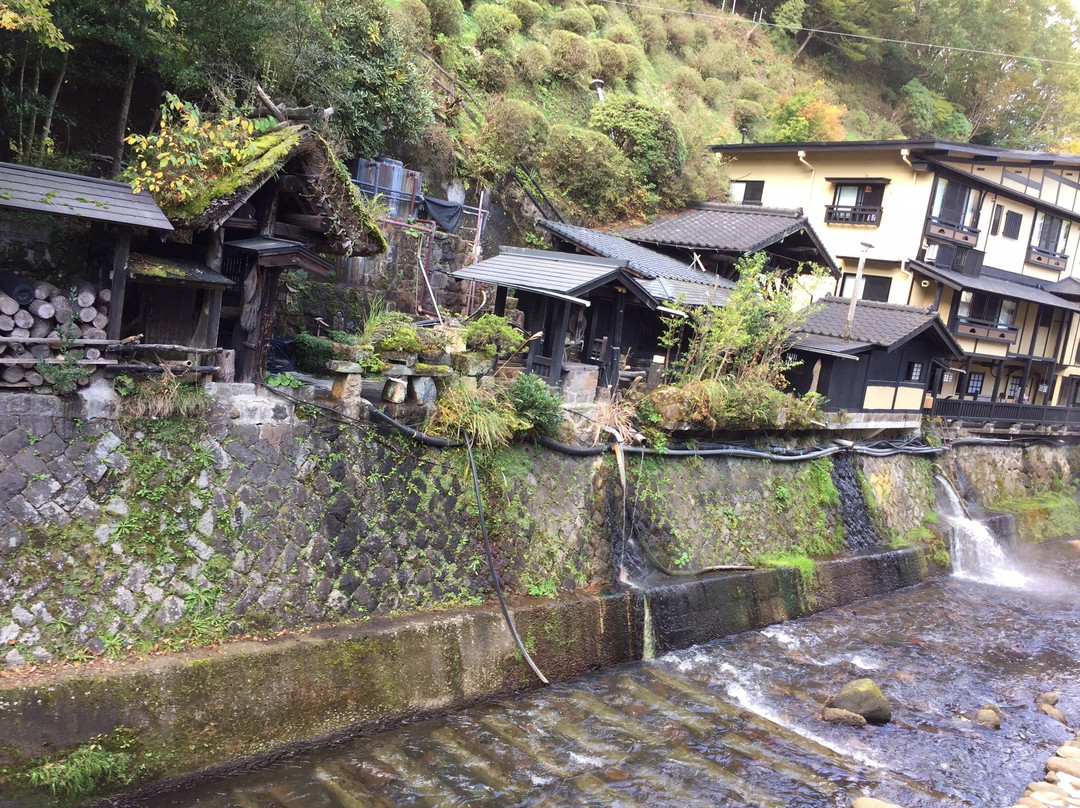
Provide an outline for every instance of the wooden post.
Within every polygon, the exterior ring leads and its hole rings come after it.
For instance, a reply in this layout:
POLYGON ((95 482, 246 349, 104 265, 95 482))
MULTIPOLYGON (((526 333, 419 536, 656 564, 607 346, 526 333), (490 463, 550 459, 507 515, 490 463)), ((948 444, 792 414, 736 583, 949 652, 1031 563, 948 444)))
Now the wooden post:
POLYGON ((997 363, 998 365, 993 388, 991 395, 991 402, 997 403, 998 399, 999 387, 1004 373, 1005 361, 1001 360, 997 363))
POLYGON ((206 347, 216 347, 218 339, 222 304, 223 292, 222 288, 215 288, 209 291, 210 299, 208 318, 208 327, 206 343, 206 347))
POLYGON ((269 345, 273 335, 276 312, 276 302, 280 275, 282 270, 278 267, 259 268, 265 275, 264 280, 263 295, 260 304, 260 323, 255 336, 256 347, 252 367, 252 379, 257 382, 261 382, 265 375, 266 360, 269 352, 269 345))
POLYGON ((614 392, 618 387, 622 358, 621 346, 623 331, 626 297, 626 291, 621 287, 615 287, 616 293, 616 302, 614 316, 614 322, 612 334, 611 355, 612 360, 611 367, 611 388, 614 392))
POLYGON ((548 382, 553 386, 558 384, 561 379, 561 372, 565 354, 566 336, 569 326, 569 322, 571 305, 569 301, 560 301, 558 321, 559 325, 554 335, 555 339, 552 354, 551 376, 548 382))
POLYGON ((125 298, 127 275, 127 265, 130 248, 130 229, 122 228, 118 234, 114 247, 111 287, 110 312, 106 333, 108 339, 115 340, 120 338, 125 298))

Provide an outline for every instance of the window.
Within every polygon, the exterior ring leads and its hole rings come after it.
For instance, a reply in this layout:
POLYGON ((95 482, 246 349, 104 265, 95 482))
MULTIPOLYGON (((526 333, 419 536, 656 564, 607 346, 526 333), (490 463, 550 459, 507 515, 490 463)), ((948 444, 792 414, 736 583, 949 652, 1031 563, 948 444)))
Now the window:
POLYGON ((835 182, 833 204, 826 207, 826 221, 833 223, 866 224, 879 225, 881 206, 885 186, 880 183, 835 182))
POLYGON ((1019 213, 1014 211, 1008 211, 1005 215, 1005 221, 1002 235, 1007 238, 1014 239, 1019 239, 1023 216, 1019 213))
POLYGON ((977 396, 981 394, 985 377, 985 373, 981 372, 973 372, 969 374, 967 387, 966 391, 967 395, 977 396))
POLYGON ((906 378, 909 381, 921 381, 923 374, 923 363, 919 362, 908 362, 906 378))
POLYGON ((1009 399, 1017 399, 1020 394, 1022 381, 1022 377, 1018 376, 1014 376, 1009 379, 1007 389, 1006 397, 1009 399))
POLYGON ((1004 210, 1003 205, 999 204, 994 204, 990 230, 991 235, 998 235, 1000 227, 1002 215, 1004 210))
POLYGON ((757 205, 762 205, 764 181, 732 181, 730 184, 730 190, 733 201, 738 204, 757 205))
POLYGON ((1069 224, 1059 217, 1042 212, 1037 214, 1034 246, 1044 252, 1055 255, 1064 256, 1069 232, 1069 224))
POLYGON ((1017 301, 1013 299, 1001 298, 997 296, 965 290, 961 294, 957 309, 957 316, 962 319, 1007 326, 1011 326, 1015 323, 1018 305, 1017 301))
MULTIPOLYGON (((862 288, 860 299, 869 301, 888 302, 891 285, 891 278, 865 275, 862 279, 862 288)), ((840 296, 850 298, 854 292, 855 275, 851 273, 845 273, 842 280, 840 296)))
POLYGON ((945 178, 939 178, 931 211, 932 218, 943 223, 970 228, 974 227, 976 216, 977 195, 972 189, 956 180, 945 178))

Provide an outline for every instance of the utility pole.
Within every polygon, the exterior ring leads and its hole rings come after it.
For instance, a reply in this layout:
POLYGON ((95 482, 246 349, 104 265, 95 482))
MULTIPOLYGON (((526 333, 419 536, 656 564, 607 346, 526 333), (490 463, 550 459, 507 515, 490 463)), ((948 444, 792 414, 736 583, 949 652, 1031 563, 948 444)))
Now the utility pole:
POLYGON ((856 309, 856 303, 859 296, 861 283, 867 255, 868 251, 874 247, 870 244, 862 241, 863 250, 859 257, 856 273, 850 299, 843 339, 849 340, 856 309))

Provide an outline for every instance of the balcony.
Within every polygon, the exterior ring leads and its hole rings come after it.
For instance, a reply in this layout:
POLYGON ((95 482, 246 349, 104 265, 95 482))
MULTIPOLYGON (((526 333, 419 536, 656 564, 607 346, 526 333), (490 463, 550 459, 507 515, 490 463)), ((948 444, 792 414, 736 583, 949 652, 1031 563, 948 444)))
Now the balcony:
POLYGON ((988 425, 1029 425, 1033 427, 1047 427, 1080 426, 1080 407, 1072 407, 951 399, 938 398, 933 404, 932 415, 948 421, 960 421, 988 425))
POLYGON ((960 317, 951 332, 957 337, 962 337, 1008 344, 1015 344, 1019 334, 1019 328, 1012 326, 999 324, 968 318, 960 317))
POLYGON ((825 223, 879 226, 882 212, 881 206, 852 205, 827 205, 825 209, 825 223))
POLYGON ((1031 264, 1059 271, 1065 271, 1068 259, 1068 256, 1043 249, 1034 245, 1030 245, 1026 261, 1031 264))
POLYGON ((978 229, 959 224, 951 223, 931 217, 927 223, 925 234, 935 239, 944 241, 961 246, 973 247, 977 244, 980 232, 978 229))

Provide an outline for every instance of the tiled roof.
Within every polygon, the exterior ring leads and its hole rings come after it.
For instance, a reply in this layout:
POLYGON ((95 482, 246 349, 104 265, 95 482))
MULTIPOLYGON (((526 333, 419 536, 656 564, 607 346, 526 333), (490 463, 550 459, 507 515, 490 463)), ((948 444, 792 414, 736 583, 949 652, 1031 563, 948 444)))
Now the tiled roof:
MULTIPOLYGON (((928 329, 934 329, 953 351, 958 359, 962 354, 960 347, 943 326, 934 309, 858 300, 849 335, 851 341, 873 344, 889 350, 906 342, 928 329)), ((816 311, 812 313, 800 330, 806 333, 844 340, 850 299, 831 296, 827 296, 815 304, 816 311)))
POLYGON ((734 286, 732 282, 717 276, 713 273, 693 268, 676 259, 634 243, 620 236, 563 223, 545 220, 540 223, 544 228, 590 252, 610 258, 625 260, 630 268, 649 279, 659 277, 730 289, 734 286))
POLYGON ((659 219, 648 225, 623 230, 622 235, 631 240, 681 247, 748 253, 755 252, 801 230, 811 231, 810 225, 801 210, 774 209, 748 205, 721 205, 717 204, 700 207, 659 219))
POLYGON ((981 276, 971 276, 916 261, 910 261, 908 266, 954 289, 960 290, 969 289, 1060 308, 1071 311, 1080 311, 1075 304, 1036 285, 992 276, 985 268, 981 276))
POLYGON ((138 226, 167 231, 174 228, 149 193, 136 194, 129 184, 79 175, 0 162, 0 208, 7 208, 75 217, 123 225, 138 226))

